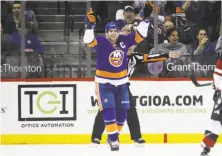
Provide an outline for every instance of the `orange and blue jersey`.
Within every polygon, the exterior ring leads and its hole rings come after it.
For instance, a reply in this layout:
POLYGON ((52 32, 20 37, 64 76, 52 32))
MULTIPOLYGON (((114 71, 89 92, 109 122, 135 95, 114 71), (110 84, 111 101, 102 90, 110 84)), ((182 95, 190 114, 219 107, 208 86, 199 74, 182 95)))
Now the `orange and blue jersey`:
POLYGON ((112 45, 108 39, 102 36, 96 36, 95 38, 93 30, 87 29, 89 30, 86 30, 84 38, 84 42, 88 44, 89 47, 94 47, 96 52, 97 58, 96 73, 95 77, 95 81, 99 83, 109 83, 115 85, 119 85, 124 84, 128 82, 128 76, 127 67, 128 69, 127 54, 128 50, 131 46, 141 42, 145 38, 147 33, 148 26, 146 23, 146 26, 142 26, 142 31, 138 31, 127 36, 121 35, 119 35, 117 42, 115 46, 112 45), (145 30, 146 32, 143 31, 145 30))
POLYGON ((135 41, 133 38, 133 35, 128 36, 124 36, 120 35, 118 39, 117 45, 114 47, 105 37, 99 36, 94 39, 97 41, 97 45, 94 47, 96 51, 97 56, 97 60, 96 73, 95 81, 101 83, 106 83, 108 82, 114 85, 120 85, 125 83, 128 82, 127 71, 127 54, 128 48, 137 43, 135 41))

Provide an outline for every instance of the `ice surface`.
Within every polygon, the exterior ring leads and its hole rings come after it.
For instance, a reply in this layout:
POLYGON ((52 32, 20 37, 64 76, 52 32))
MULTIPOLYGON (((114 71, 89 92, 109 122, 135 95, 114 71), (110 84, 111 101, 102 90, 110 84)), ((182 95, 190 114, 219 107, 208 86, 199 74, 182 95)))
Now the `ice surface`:
MULTIPOLYGON (((167 156, 200 156, 201 149, 200 144, 147 144, 143 147, 137 147, 133 144, 121 144, 119 152, 111 152, 107 145, 102 144, 97 147, 90 145, 78 145, 74 144, 72 145, 4 145, 0 146, 0 156, 130 156, 167 156)), ((217 144, 210 154, 210 156, 222 156, 222 144, 217 144)))

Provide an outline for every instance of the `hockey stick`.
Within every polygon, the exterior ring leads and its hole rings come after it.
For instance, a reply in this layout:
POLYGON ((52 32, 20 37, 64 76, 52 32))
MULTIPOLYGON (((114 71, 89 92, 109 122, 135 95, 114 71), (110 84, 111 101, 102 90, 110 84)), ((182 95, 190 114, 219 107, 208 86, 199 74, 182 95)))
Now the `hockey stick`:
POLYGON ((197 81, 195 76, 194 75, 190 75, 189 77, 190 79, 196 87, 200 87, 209 86, 213 84, 211 83, 199 84, 198 81, 197 81))

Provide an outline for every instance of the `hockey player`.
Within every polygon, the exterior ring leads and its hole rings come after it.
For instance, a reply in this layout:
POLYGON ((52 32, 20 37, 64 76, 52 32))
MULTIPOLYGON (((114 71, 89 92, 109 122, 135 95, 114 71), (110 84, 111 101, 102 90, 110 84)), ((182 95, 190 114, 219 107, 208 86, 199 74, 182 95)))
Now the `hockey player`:
POLYGON ((202 141, 203 152, 202 150, 201 155, 202 156, 208 156, 208 155, 215 144, 216 143, 222 128, 222 96, 221 92, 222 88, 222 32, 221 35, 218 40, 217 42, 216 51, 219 55, 219 59, 217 61, 213 76, 214 80, 214 85, 215 92, 213 98, 214 102, 214 106, 211 117, 211 127, 205 131, 205 135, 202 141))
POLYGON ((127 109, 130 107, 129 102, 129 96, 127 87, 126 83, 128 82, 127 69, 127 54, 128 48, 134 45, 143 41, 147 34, 149 23, 144 21, 140 23, 138 27, 136 32, 127 36, 119 35, 119 30, 115 22, 111 22, 107 24, 105 29, 106 37, 94 35, 95 21, 96 23, 94 14, 91 9, 86 18, 86 30, 84 36, 84 43, 88 44, 89 47, 95 48, 97 56, 96 74, 95 77, 96 91, 98 102, 98 104, 103 115, 103 118, 108 136, 108 144, 110 145, 111 151, 119 151, 119 133, 121 130, 127 117, 127 109))
MULTIPOLYGON (((175 52, 156 54, 149 55, 147 59, 145 61, 144 57, 148 56, 138 52, 133 52, 134 49, 129 48, 128 53, 128 77, 130 78, 133 74, 137 66, 144 63, 152 62, 163 61, 169 58, 177 58, 181 55, 179 54, 181 53, 175 52)), ((145 141, 142 137, 141 133, 139 120, 138 115, 136 109, 136 104, 133 98, 133 96, 130 90, 130 83, 127 83, 130 101, 130 107, 127 112, 127 123, 129 127, 131 138, 134 142, 134 143, 139 144, 141 145, 145 143, 145 141)), ((91 141, 91 142, 95 144, 100 144, 101 137, 105 128, 104 123, 102 118, 102 114, 99 110, 94 121, 92 136, 91 141)), ((126 30, 124 29, 121 29, 121 32, 126 30)), ((127 25, 124 27, 123 25, 123 28, 128 27, 127 26, 127 25)))
MULTIPOLYGON (((165 53, 159 54, 155 54, 149 55, 147 60, 145 62, 143 58, 147 56, 137 52, 131 52, 133 53, 128 53, 128 77, 130 78, 131 76, 134 72, 137 66, 144 63, 155 62, 159 61, 163 61, 169 58, 178 58, 180 55, 180 53, 176 52, 165 53)), ((131 138, 134 142, 135 143, 139 144, 143 144, 146 142, 145 141, 142 137, 140 129, 140 125, 138 115, 136 109, 136 105, 129 87, 131 83, 127 83, 128 90, 130 99, 130 107, 127 112, 127 124, 128 124, 131 137, 131 138)), ((102 119, 102 115, 101 112, 98 112, 95 119, 93 129, 92 137, 91 139, 92 143, 99 144, 100 144, 101 136, 104 130, 104 123, 102 119)))

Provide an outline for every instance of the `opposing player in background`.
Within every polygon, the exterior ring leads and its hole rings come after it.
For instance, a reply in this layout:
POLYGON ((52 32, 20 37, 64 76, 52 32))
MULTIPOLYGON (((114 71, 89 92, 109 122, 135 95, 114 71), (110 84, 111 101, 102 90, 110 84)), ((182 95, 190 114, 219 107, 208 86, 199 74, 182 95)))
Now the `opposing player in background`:
POLYGON ((129 102, 129 96, 127 87, 126 83, 128 82, 127 69, 127 53, 129 48, 134 45, 143 41, 147 34, 149 23, 144 21, 139 24, 135 33, 125 36, 119 34, 119 30, 117 25, 114 21, 107 24, 105 29, 106 37, 94 35, 95 21, 96 23, 94 14, 91 9, 86 18, 86 30, 84 36, 84 43, 88 44, 89 47, 95 48, 97 56, 97 60, 95 80, 96 84, 96 92, 99 106, 102 113, 107 133, 108 133, 108 142, 112 151, 119 151, 119 134, 122 128, 127 117, 127 109, 130 107, 129 102))
POLYGON ((219 58, 217 61, 213 76, 214 80, 214 86, 215 92, 213 98, 214 102, 214 106, 211 117, 211 126, 209 129, 205 130, 205 135, 202 142, 203 151, 201 152, 201 156, 208 156, 211 150, 211 148, 213 148, 216 143, 220 133, 222 129, 222 96, 221 92, 222 88, 222 32, 221 30, 220 36, 217 42, 216 50, 217 54, 218 52, 219 58))

